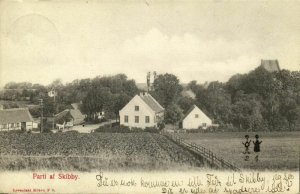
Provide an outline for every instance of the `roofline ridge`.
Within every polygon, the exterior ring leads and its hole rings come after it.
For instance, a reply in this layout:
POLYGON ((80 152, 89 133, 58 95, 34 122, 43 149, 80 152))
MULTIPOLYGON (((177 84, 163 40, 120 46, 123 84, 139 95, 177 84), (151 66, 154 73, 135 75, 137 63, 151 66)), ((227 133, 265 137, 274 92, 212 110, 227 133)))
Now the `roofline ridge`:
POLYGON ((0 110, 1 111, 11 111, 24 110, 30 110, 26 107, 22 107, 24 108, 12 108, 0 110))
POLYGON ((152 95, 148 93, 148 96, 150 96, 150 98, 154 100, 160 107, 161 108, 164 110, 166 109, 160 105, 160 102, 159 104, 153 96, 152 98, 152 95))

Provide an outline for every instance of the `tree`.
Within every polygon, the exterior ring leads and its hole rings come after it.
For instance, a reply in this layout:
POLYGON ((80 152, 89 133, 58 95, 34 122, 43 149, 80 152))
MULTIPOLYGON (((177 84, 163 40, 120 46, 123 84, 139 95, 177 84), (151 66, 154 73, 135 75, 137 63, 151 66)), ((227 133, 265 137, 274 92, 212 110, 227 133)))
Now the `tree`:
POLYGON ((170 105, 176 103, 180 96, 181 90, 182 92, 182 87, 179 83, 179 79, 174 75, 170 74, 165 74, 163 75, 158 75, 158 76, 154 81, 153 86, 154 90, 152 93, 156 100, 157 99, 159 103, 163 105, 164 108, 166 108, 170 105))
POLYGON ((175 125, 179 123, 179 122, 183 116, 183 113, 181 109, 178 105, 174 104, 172 104, 168 106, 165 111, 165 122, 168 124, 175 124, 175 125))
POLYGON ((261 130, 265 128, 265 125, 261 111, 262 111, 261 97, 257 94, 252 94, 248 95, 243 92, 241 90, 237 92, 236 96, 236 100, 234 104, 232 106, 232 114, 231 118, 232 118, 231 122, 237 127, 241 129, 251 130, 249 131, 261 130))
POLYGON ((85 114, 87 114, 89 119, 93 117, 96 113, 101 112, 105 110, 108 110, 108 108, 112 102, 112 95, 109 88, 101 88, 99 89, 93 89, 89 91, 87 95, 83 100, 83 102, 82 109, 85 114))
POLYGON ((116 116, 115 117, 115 118, 118 122, 119 120, 119 111, 129 102, 132 97, 123 92, 124 93, 114 94, 113 96, 111 106, 107 109, 116 116))
POLYGON ((180 97, 180 98, 178 102, 179 107, 182 109, 183 113, 186 113, 195 102, 195 100, 189 97, 184 96, 180 97))

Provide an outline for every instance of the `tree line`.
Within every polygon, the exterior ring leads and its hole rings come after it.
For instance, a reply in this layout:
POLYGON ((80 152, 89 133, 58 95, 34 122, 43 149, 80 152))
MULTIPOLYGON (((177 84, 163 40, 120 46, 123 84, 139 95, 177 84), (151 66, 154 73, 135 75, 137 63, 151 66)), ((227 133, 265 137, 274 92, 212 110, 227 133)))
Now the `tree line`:
MULTIPOLYGON (((220 124, 220 130, 258 131, 287 130, 300 130, 300 72, 296 71, 282 70, 278 72, 269 72, 261 67, 259 67, 254 70, 245 74, 238 74, 233 76, 225 83, 215 81, 208 84, 200 84, 195 81, 191 81, 188 85, 184 87, 176 76, 168 73, 157 75, 153 83, 152 89, 150 93, 165 109, 165 124, 178 124, 190 107, 195 104, 212 119, 214 123, 220 124), (187 90, 192 90, 196 97, 192 98, 181 93, 187 90)), ((44 111, 46 115, 51 115, 70 107, 70 103, 81 102, 81 111, 86 114, 89 120, 93 120, 95 114, 104 111, 107 118, 118 118, 119 110, 123 108, 133 96, 142 91, 138 88, 134 80, 128 79, 126 75, 122 74, 112 76, 99 76, 92 79, 78 79, 66 84, 62 84, 61 80, 57 80, 46 86, 24 82, 22 83, 16 83, 12 82, 5 85, 5 89, 0 92, 0 99, 12 101, 25 100, 35 104, 42 98, 44 101, 44 111), (55 89, 57 93, 54 107, 54 99, 48 96, 48 91, 55 89)), ((30 110, 35 117, 39 114, 38 110, 30 110)))

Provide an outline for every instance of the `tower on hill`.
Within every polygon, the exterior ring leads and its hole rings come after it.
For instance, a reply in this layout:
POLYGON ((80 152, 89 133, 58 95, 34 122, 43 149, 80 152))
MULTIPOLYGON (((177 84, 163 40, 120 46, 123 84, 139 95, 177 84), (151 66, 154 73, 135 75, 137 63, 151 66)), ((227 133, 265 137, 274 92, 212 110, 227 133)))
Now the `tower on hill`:
POLYGON ((262 67, 268 71, 269 72, 279 72, 280 70, 279 64, 278 60, 263 60, 262 58, 261 63, 261 67, 262 67))

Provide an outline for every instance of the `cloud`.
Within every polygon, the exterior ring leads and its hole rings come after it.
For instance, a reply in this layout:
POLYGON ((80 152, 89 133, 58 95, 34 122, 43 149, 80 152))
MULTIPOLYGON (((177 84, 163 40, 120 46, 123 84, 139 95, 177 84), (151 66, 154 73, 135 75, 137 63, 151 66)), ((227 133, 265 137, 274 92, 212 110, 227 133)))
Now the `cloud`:
POLYGON ((18 66, 18 72, 13 72, 10 67, 6 67, 6 71, 16 79, 28 71, 28 76, 23 78, 28 81, 50 82, 56 78, 62 78, 62 80, 69 82, 78 78, 94 77, 98 75, 111 75, 119 73, 124 73, 138 82, 145 82, 145 79, 147 71, 156 71, 159 73, 172 73, 178 76, 181 81, 186 83, 192 80, 196 80, 200 82, 220 80, 218 81, 226 81, 233 75, 237 73, 245 73, 253 69, 258 66, 261 58, 266 58, 266 56, 276 56, 276 52, 264 51, 263 48, 258 48, 255 42, 243 40, 229 40, 221 36, 209 39, 187 32, 180 35, 169 35, 165 34, 156 28, 152 28, 145 33, 123 41, 119 44, 114 44, 105 48, 99 49, 101 38, 89 42, 83 37, 62 42, 60 47, 55 46, 38 37, 29 34, 23 37, 22 44, 15 44, 13 41, 9 43, 8 51, 19 53, 18 55, 12 55, 8 56, 10 62, 17 64, 24 64, 23 67, 18 66), (36 72, 32 72, 32 68, 36 68, 36 72))
POLYGON ((212 40, 203 39, 190 33, 186 33, 180 36, 178 35, 169 36, 154 28, 146 33, 124 41, 123 43, 116 47, 112 47, 105 50, 99 54, 96 50, 90 52, 90 56, 96 65, 95 70, 99 67, 106 73, 123 72, 140 81, 144 81, 147 71, 155 71, 163 73, 169 72, 179 76, 183 82, 191 81, 191 77, 202 82, 205 81, 219 80, 223 81, 229 78, 233 73, 240 72, 245 72, 252 68, 255 64, 248 64, 254 61, 248 56, 255 54, 253 45, 248 42, 238 42, 228 41, 222 37, 212 40), (108 70, 103 70, 106 66, 108 70))

